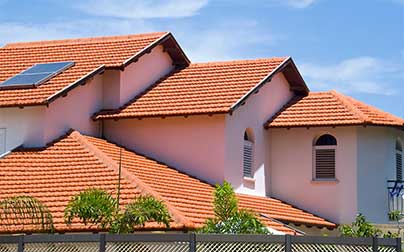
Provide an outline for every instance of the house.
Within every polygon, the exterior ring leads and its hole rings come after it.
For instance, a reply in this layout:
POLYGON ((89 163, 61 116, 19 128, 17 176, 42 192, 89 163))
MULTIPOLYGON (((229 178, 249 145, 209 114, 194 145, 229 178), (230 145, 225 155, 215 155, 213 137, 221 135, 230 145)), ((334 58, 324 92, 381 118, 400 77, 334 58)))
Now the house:
MULTIPOLYGON (((57 232, 94 231, 94 228, 77 223, 67 227, 63 222, 63 210, 71 196, 89 187, 100 187, 116 194, 119 163, 122 167, 122 204, 141 194, 149 194, 164 201, 171 213, 173 230, 190 230, 200 227, 212 214, 212 199, 213 185, 227 179, 237 192, 241 207, 253 209, 273 232, 292 233, 302 230, 307 233, 317 233, 352 221, 360 211, 376 223, 386 223, 390 200, 386 184, 388 180, 402 180, 396 172, 402 170, 402 145, 404 120, 333 91, 317 93, 310 92, 292 59, 288 57, 204 63, 191 63, 171 33, 149 33, 123 36, 15 43, 0 48, 0 112, 0 198, 16 195, 27 194, 36 197, 49 207, 55 218, 57 232)), ((19 232, 26 227, 8 225, 2 232, 19 232)), ((162 229, 159 225, 149 224, 144 228, 151 230, 162 229)))

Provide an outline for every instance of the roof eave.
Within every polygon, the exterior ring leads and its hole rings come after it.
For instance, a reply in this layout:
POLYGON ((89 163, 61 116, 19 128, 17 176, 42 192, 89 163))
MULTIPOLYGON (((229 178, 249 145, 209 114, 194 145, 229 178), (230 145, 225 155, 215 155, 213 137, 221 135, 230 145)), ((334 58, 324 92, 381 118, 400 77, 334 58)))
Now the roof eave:
POLYGON ((295 92, 298 95, 308 95, 309 90, 304 80, 297 69, 297 68, 291 57, 288 57, 255 86, 230 107, 229 113, 231 114, 239 107, 244 104, 249 97, 258 92, 260 88, 268 82, 270 82, 273 77, 278 73, 283 72, 285 76, 291 87, 291 90, 295 92))

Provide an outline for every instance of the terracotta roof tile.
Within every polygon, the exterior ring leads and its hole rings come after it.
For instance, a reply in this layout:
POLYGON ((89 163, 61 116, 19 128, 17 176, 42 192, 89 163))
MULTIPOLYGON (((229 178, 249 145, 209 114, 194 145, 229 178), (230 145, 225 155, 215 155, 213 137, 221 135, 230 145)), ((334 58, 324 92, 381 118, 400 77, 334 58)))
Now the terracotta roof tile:
MULTIPOLYGON (((81 135, 76 130, 43 149, 18 149, 0 159, 0 199, 7 197, 21 195, 28 195, 36 197, 50 209, 53 215, 56 228, 58 232, 84 231, 96 231, 95 227, 85 226, 77 222, 70 226, 65 225, 63 219, 63 210, 72 196, 90 187, 95 187, 104 189, 113 194, 117 193, 118 167, 120 147, 101 139, 81 135)), ((128 150, 122 148, 122 206, 140 194, 149 194, 165 202, 172 216, 171 228, 176 229, 194 229, 202 226, 206 219, 213 216, 212 201, 213 186, 176 170, 128 150)), ((293 207, 280 201, 271 198, 251 196, 239 194, 240 207, 252 209, 268 217, 260 217, 266 225, 279 231, 292 234, 295 232, 278 221, 303 224, 313 226, 333 228, 335 224, 293 207)), ((0 232, 34 232, 26 226, 22 227, 3 225, 0 232)), ((155 223, 148 223, 146 229, 160 229, 165 228, 155 223)))
POLYGON ((395 116, 347 96, 341 94, 335 91, 330 91, 326 92, 311 92, 308 96, 302 97, 297 97, 290 102, 278 113, 266 123, 266 127, 294 127, 317 126, 359 125, 374 125, 383 126, 404 127, 404 119, 395 116))
POLYGON ((271 58, 267 59, 245 60, 234 61, 191 64, 187 67, 176 70, 160 80, 153 87, 118 110, 108 111, 103 111, 94 118, 99 119, 137 117, 164 116, 196 114, 215 113, 225 113, 229 112, 231 107, 285 61, 289 58, 271 58))
POLYGON ((40 105, 45 104, 50 97, 78 80, 82 77, 105 65, 105 67, 119 67, 128 59, 167 33, 151 33, 144 34, 108 37, 47 41, 31 42, 8 44, 0 49, 0 82, 4 81, 18 73, 37 63, 43 63, 65 61, 74 61, 75 65, 39 86, 35 88, 7 90, 0 90, 0 107, 15 106, 40 105))

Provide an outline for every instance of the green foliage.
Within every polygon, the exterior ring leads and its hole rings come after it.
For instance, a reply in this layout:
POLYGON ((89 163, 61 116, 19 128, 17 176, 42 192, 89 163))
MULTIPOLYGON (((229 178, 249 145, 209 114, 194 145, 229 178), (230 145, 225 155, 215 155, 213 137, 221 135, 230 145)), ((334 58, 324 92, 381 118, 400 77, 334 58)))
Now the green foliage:
POLYGON ((67 224, 71 224, 72 220, 76 217, 78 218, 86 225, 89 223, 97 225, 103 229, 107 228, 113 221, 115 213, 117 210, 116 206, 116 202, 114 198, 106 192, 100 189, 91 188, 82 192, 77 195, 72 197, 64 211, 64 217, 67 224))
POLYGON ((169 228, 170 219, 170 215, 164 203, 155 199, 151 196, 141 196, 136 199, 125 207, 124 211, 120 211, 114 198, 104 190, 90 188, 73 197, 68 204, 65 210, 65 222, 70 224, 74 218, 79 218, 86 226, 88 223, 96 225, 103 229, 109 229, 111 233, 131 233, 135 231, 136 227, 144 226, 146 222, 153 221, 164 224, 169 228))
POLYGON ((38 230, 36 231, 47 232, 54 232, 53 218, 48 208, 35 198, 30 196, 17 196, 15 197, 7 198, 1 201, 0 202, 0 226, 6 226, 10 225, 14 226, 25 225, 32 226, 38 230))
POLYGON ((229 183, 225 181, 222 185, 217 185, 214 194, 214 202, 213 200, 215 218, 208 219, 204 226, 199 232, 206 233, 235 234, 269 234, 268 230, 256 216, 254 212, 250 210, 238 210, 238 201, 233 189, 229 183))
POLYGON ((381 235, 382 232, 369 222, 366 219, 364 215, 360 214, 358 214, 354 222, 350 225, 344 225, 340 226, 340 230, 342 234, 342 236, 353 237, 370 237, 377 236, 381 235))
POLYGON ((394 221, 400 221, 402 219, 401 212, 398 210, 394 210, 396 211, 392 211, 388 213, 389 220, 394 221))
POLYGON ((238 211, 238 201, 232 187, 228 182, 224 181, 224 182, 221 186, 217 185, 215 190, 214 193, 214 202, 213 200, 214 208, 214 213, 216 217, 217 218, 222 221, 223 221, 235 215, 238 211))
POLYGON ((163 223, 168 229, 170 222, 170 216, 168 210, 162 201, 157 200, 150 196, 140 196, 134 201, 126 206, 124 212, 117 219, 112 225, 111 232, 118 233, 131 233, 135 231, 136 227, 144 226, 146 222, 152 221, 156 221, 158 223, 163 223))

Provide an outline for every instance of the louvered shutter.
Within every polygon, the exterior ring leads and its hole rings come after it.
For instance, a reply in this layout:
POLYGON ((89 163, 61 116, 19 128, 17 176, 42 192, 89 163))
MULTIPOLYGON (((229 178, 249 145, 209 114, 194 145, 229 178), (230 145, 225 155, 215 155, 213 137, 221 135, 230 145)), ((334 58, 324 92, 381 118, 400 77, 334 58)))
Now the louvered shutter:
POLYGON ((4 153, 6 149, 6 129, 2 128, 0 128, 0 155, 4 153))
POLYGON ((315 177, 318 179, 331 179, 335 178, 335 149, 327 149, 319 148, 315 150, 315 177))
POLYGON ((396 153, 396 180, 402 180, 402 152, 398 151, 396 153))
POLYGON ((243 156, 243 176, 246 177, 252 177, 252 172, 253 154, 253 146, 252 142, 248 141, 244 141, 243 156))

